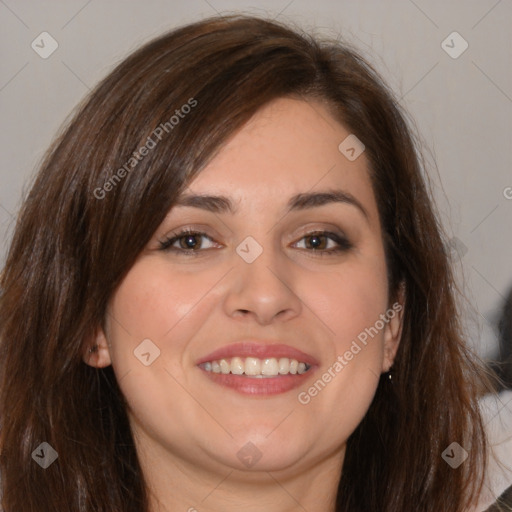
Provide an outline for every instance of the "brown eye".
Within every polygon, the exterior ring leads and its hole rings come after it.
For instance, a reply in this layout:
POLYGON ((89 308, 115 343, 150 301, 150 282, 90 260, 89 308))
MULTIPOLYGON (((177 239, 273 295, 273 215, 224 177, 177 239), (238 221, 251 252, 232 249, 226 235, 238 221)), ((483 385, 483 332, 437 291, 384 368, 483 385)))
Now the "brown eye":
POLYGON ((306 247, 308 248, 324 250, 327 249, 328 241, 327 237, 324 235, 311 235, 309 236, 304 238, 310 242, 306 242, 306 247))
POLYGON ((208 243, 213 244, 213 239, 204 233, 191 231, 184 231, 159 242, 160 249, 166 251, 173 251, 185 254, 197 253, 201 250, 205 250, 213 247, 205 247, 205 239, 208 243))
POLYGON ((177 241, 179 242, 180 248, 185 249, 196 249, 200 247, 201 243, 200 239, 200 235, 193 234, 189 234, 178 238, 177 241))
POLYGON ((299 248, 307 250, 310 252, 318 252, 321 254, 331 254, 349 250, 353 245, 345 238, 334 233, 328 232, 314 232, 304 236, 299 243, 304 241, 304 246, 299 248))

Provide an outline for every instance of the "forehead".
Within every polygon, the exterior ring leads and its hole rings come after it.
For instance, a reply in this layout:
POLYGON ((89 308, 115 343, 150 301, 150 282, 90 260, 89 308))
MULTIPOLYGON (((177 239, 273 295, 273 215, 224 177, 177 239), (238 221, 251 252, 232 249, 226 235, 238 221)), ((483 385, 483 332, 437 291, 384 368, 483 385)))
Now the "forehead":
POLYGON ((209 193, 231 197, 237 206, 259 210, 263 207, 268 209, 269 205, 283 205, 293 195, 319 190, 342 189, 358 199, 365 207, 370 217, 378 215, 370 179, 367 161, 363 151, 354 161, 349 160, 339 147, 351 134, 349 130, 333 118, 325 106, 319 102, 280 98, 263 107, 225 144, 219 152, 188 186, 186 193, 204 194, 209 193))

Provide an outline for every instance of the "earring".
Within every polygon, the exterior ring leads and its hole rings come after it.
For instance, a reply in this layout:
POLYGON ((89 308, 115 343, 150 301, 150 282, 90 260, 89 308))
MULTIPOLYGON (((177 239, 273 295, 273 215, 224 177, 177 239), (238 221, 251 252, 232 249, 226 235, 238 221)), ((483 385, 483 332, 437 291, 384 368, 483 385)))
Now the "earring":
POLYGON ((93 345, 95 346, 90 347, 88 351, 89 353, 90 354, 98 351, 98 345, 93 345))
POLYGON ((385 373, 385 378, 392 386, 393 382, 393 371, 391 368, 389 371, 385 373))

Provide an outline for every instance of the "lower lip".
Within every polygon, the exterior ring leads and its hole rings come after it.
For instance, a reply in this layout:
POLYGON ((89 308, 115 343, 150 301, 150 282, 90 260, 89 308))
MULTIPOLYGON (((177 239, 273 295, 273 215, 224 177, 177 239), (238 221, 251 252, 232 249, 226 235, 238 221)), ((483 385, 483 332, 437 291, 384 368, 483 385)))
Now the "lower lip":
POLYGON ((231 374, 221 374, 211 372, 201 369, 212 381, 222 386, 230 388, 242 394, 256 396, 264 396, 281 394, 303 385, 305 380, 311 376, 314 368, 312 366, 308 371, 302 374, 291 374, 273 377, 257 378, 231 374))

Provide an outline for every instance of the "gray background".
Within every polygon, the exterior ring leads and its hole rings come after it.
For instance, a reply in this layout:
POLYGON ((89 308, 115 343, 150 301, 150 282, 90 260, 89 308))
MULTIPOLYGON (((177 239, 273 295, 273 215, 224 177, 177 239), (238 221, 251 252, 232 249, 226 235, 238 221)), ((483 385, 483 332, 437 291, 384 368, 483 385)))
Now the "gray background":
POLYGON ((340 37, 355 44, 379 70, 401 99, 401 103, 415 120, 430 166, 434 192, 446 231, 451 238, 460 286, 467 298, 465 317, 471 342, 483 356, 491 355, 496 342, 496 314, 512 284, 512 175, 511 171, 512 153, 512 2, 508 0, 453 1, 399 0, 386 1, 286 0, 261 1, 193 0, 185 2, 152 0, 145 2, 113 0, 31 1, 0 0, 0 117, 2 121, 0 185, 0 267, 3 263, 16 213, 45 151, 61 125, 77 104, 116 63, 141 44, 171 28, 215 14, 242 11, 293 22, 322 34, 340 37), (58 42, 58 49, 44 60, 30 45, 45 30, 58 42), (457 31, 468 44, 468 49, 455 59, 444 50, 448 44, 456 54, 462 49, 463 41, 450 35, 457 31))

